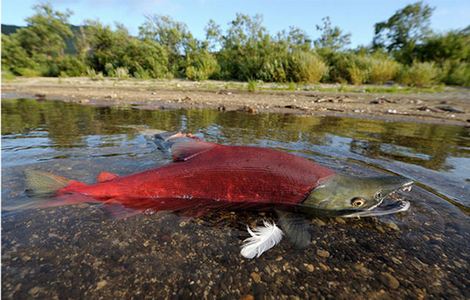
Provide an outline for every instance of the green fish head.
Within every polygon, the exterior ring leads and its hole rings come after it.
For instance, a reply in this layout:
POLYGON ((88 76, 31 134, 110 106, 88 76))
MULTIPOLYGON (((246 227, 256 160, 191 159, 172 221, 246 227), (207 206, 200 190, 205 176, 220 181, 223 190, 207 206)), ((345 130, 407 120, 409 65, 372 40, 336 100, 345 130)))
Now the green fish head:
POLYGON ((405 210, 409 208, 409 202, 405 201, 396 201, 396 205, 387 206, 386 210, 378 208, 387 196, 399 190, 410 190, 413 183, 410 179, 397 176, 358 177, 337 174, 328 178, 311 192, 307 199, 303 203, 304 206, 315 209, 326 211, 332 211, 338 214, 346 217, 383 215, 405 210))

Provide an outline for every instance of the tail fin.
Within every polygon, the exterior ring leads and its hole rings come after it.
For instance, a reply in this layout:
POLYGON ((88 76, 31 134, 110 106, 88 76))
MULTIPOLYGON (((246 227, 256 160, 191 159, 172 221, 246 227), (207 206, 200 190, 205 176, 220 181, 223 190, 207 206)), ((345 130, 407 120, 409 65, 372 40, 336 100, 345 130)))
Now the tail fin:
POLYGON ((25 170, 26 182, 26 188, 28 195, 33 196, 45 196, 50 195, 69 184, 70 180, 63 177, 59 176, 49 173, 36 170, 25 170))

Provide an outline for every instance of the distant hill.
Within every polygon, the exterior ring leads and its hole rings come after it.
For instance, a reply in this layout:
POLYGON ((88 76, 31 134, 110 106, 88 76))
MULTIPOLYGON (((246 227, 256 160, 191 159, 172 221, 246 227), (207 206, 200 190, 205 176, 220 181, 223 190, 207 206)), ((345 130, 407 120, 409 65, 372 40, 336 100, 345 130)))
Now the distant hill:
MULTIPOLYGON (((71 28, 74 35, 74 37, 66 40, 66 48, 65 52, 68 54, 76 54, 76 51, 77 52, 75 48, 74 43, 75 36, 77 36, 82 26, 70 25, 71 28)), ((6 35, 10 35, 14 33, 18 30, 25 27, 25 26, 10 25, 6 24, 1 24, 1 33, 6 35)))
POLYGON ((19 29, 23 27, 21 26, 13 25, 1 24, 1 33, 4 34, 9 35, 14 33, 19 29))

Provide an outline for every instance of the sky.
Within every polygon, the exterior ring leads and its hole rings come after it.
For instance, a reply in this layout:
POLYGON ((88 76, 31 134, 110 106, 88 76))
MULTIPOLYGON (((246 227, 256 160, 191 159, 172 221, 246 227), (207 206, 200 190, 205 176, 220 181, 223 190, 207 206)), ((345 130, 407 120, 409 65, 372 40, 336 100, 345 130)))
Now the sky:
MULTIPOLYGON (((58 10, 70 9, 74 13, 70 19, 70 23, 77 25, 83 24, 84 19, 97 19, 106 24, 112 24, 119 22, 125 25, 133 35, 138 35, 138 28, 144 21, 146 15, 170 15, 173 19, 186 23, 193 35, 201 39, 205 36, 204 29, 210 19, 214 20, 225 29, 238 11, 250 15, 261 14, 264 20, 263 24, 271 34, 293 26, 303 29, 314 39, 320 35, 315 29, 315 25, 320 24, 323 17, 329 16, 333 25, 339 26, 347 33, 351 33, 351 47, 370 44, 373 36, 373 27, 375 23, 386 20, 397 10, 416 1, 394 0, 309 0, 237 0, 86 0, 50 0, 53 7, 58 10)), ((432 29, 438 32, 442 32, 452 29, 464 28, 470 24, 470 0, 429 0, 424 2, 435 8, 431 22, 432 29)), ((2 0, 2 24, 25 25, 25 18, 33 14, 32 6, 39 2, 35 0, 2 0)))

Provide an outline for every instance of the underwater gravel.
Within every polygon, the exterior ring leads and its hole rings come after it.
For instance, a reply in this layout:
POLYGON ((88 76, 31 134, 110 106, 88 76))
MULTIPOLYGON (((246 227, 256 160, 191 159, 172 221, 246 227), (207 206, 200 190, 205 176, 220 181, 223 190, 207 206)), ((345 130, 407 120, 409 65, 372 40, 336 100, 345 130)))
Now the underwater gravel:
POLYGON ((7 215, 2 218, 2 297, 6 299, 141 299, 145 298, 160 299, 305 299, 309 298, 328 299, 380 299, 407 298, 420 299, 429 298, 468 299, 470 282, 467 251, 470 239, 467 219, 461 224, 438 220, 432 224, 415 217, 420 211, 405 213, 406 223, 401 223, 399 218, 370 218, 362 219, 312 218, 312 244, 305 250, 293 249, 286 239, 258 259, 247 260, 239 254, 243 239, 247 237, 246 224, 253 226, 265 218, 276 218, 269 212, 240 212, 220 211, 195 219, 168 213, 147 214, 119 220, 112 219, 99 207, 82 204, 78 206, 26 211, 13 215, 7 215), (440 226, 440 232, 431 233, 427 226, 440 226), (408 219, 416 220, 411 225, 408 219))

